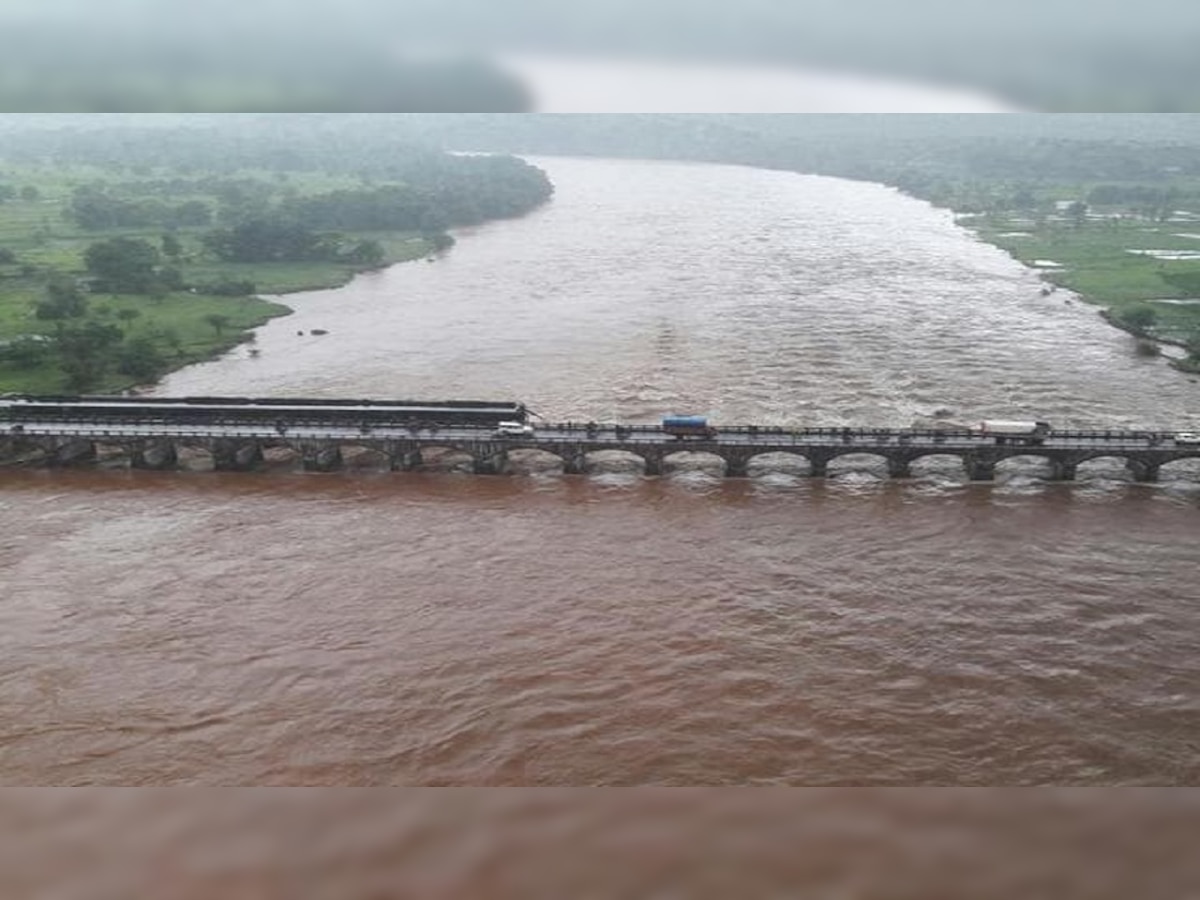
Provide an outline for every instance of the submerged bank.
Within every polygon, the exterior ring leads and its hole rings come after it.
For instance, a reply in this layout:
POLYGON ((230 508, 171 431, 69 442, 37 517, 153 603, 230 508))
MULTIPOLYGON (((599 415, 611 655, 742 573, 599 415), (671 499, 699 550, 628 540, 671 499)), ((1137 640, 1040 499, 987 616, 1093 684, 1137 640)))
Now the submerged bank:
MULTIPOLYGON (((1200 363, 1193 352, 1200 332, 1200 305, 1189 290, 1188 279, 1194 277, 1196 260, 1200 259, 1200 235, 1187 233, 1198 226, 1189 218, 1156 222, 1124 212, 1114 211, 1070 221, 1063 217, 1039 221, 1024 215, 988 216, 981 222, 963 221, 980 239, 1001 249, 1039 273, 1046 283, 1072 291, 1080 300, 1098 307, 1105 322, 1154 348, 1173 347, 1190 351, 1182 357, 1169 360, 1169 365, 1186 372, 1200 371, 1200 363)), ((1053 292, 1046 299, 1058 302, 1053 292)))

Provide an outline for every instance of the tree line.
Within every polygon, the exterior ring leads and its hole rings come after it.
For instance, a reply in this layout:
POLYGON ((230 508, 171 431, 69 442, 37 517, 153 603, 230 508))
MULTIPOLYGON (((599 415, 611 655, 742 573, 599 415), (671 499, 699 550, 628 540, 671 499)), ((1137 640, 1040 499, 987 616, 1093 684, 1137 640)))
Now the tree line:
POLYGON ((177 228, 207 226, 213 222, 213 213, 210 204, 194 199, 178 203, 169 203, 157 198, 126 198, 115 194, 103 185, 84 185, 73 190, 67 213, 81 229, 98 230, 121 228, 177 228))
POLYGON ((19 188, 15 185, 7 183, 0 183, 0 204, 18 200, 28 203, 38 202, 41 198, 41 193, 35 185, 25 185, 19 188))
MULTIPOLYGON (((543 171, 512 157, 448 157, 422 158, 395 169, 402 183, 386 183, 306 195, 284 182, 271 183, 260 179, 213 180, 205 184, 187 180, 156 182, 165 196, 144 196, 147 186, 134 182, 119 185, 91 184, 75 187, 65 214, 81 228, 92 231, 121 228, 202 228, 218 222, 231 227, 250 221, 269 219, 315 230, 440 232, 449 227, 471 225, 494 219, 520 216, 546 201, 554 189, 543 171), (211 202, 194 198, 174 202, 169 196, 177 190, 210 190, 211 202)), ((312 258, 304 253, 289 258, 312 258)))

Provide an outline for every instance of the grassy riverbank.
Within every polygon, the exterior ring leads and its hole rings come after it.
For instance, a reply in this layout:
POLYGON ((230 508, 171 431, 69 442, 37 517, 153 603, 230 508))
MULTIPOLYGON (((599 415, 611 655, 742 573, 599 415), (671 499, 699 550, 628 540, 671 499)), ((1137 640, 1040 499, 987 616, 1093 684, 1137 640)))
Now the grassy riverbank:
POLYGON ((1078 293, 1083 299, 1111 310, 1114 317, 1134 307, 1150 304, 1156 314, 1155 335, 1183 341, 1200 328, 1200 306, 1162 301, 1196 299, 1163 277, 1182 271, 1200 272, 1200 257, 1193 260, 1160 259, 1145 252, 1200 253, 1200 223, 1172 223, 1156 224, 1134 221, 1087 222, 1079 226, 1054 221, 1039 226, 1022 217, 1000 219, 991 216, 985 224, 971 223, 981 238, 1005 250, 1024 263, 1040 270, 1045 280, 1078 293), (1196 231, 1197 238, 1183 237, 1189 227, 1196 231))
MULTIPOLYGON (((88 390, 116 391, 150 381, 184 365, 212 358, 251 338, 250 330, 291 311, 287 306, 258 296, 341 286, 360 271, 427 256, 436 250, 435 239, 415 232, 393 231, 353 232, 354 240, 374 240, 382 249, 382 259, 369 265, 317 260, 253 262, 232 262, 215 259, 201 240, 212 226, 169 228, 178 245, 170 262, 179 270, 183 284, 201 286, 146 294, 88 293, 86 317, 73 324, 94 324, 119 329, 123 341, 145 350, 137 374, 123 373, 115 365, 102 373, 88 390), (237 281, 253 283, 255 293, 242 296, 221 296, 202 287, 237 281)), ((88 167, 61 168, 9 167, 0 172, 0 181, 28 190, 0 203, 0 350, 19 344, 29 349, 20 359, 0 352, 0 392, 60 392, 70 389, 60 359, 52 350, 61 323, 38 318, 36 310, 52 277, 82 283, 87 274, 84 254, 94 242, 119 236, 142 239, 158 247, 168 230, 160 227, 84 230, 70 219, 71 194, 78 186, 105 177, 106 172, 88 167)), ((352 188, 356 179, 312 173, 288 175, 287 188, 292 196, 352 188)), ((266 180, 267 174, 250 172, 238 177, 266 180)), ((122 182, 137 181, 122 174, 122 182)))
MULTIPOLYGON (((1117 205, 1095 206, 1083 202, 1095 185, 1047 188, 1038 193, 1037 208, 968 214, 962 220, 984 240, 1004 250, 1022 262, 1040 271, 1045 282, 1074 291, 1084 301, 1099 306, 1108 322, 1143 339, 1195 349, 1200 338, 1200 210, 1200 186, 1186 185, 1171 209, 1152 211, 1117 205)), ((1174 362, 1177 367, 1196 372, 1199 363, 1193 358, 1174 362)), ((1058 296, 1049 295, 1046 302, 1062 302, 1058 296)))

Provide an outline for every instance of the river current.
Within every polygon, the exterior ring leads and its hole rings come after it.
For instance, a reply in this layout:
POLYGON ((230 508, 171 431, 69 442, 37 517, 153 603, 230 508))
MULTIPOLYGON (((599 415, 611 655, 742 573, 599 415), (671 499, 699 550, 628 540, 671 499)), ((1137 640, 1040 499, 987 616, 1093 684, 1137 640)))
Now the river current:
MULTIPOLYGON (((752 479, 722 481, 704 459, 683 460, 667 478, 643 479, 619 460, 597 460, 594 475, 562 478, 545 459, 523 459, 516 477, 384 473, 296 474, 283 465, 261 474, 4 471, 0 475, 0 780, 9 784, 1009 785, 1183 784, 1200 780, 1200 615, 1196 584, 1200 470, 1182 463, 1164 468, 1160 485, 1133 485, 1118 460, 1087 463, 1074 484, 1046 484, 1036 459, 1002 464, 996 485, 967 484, 953 459, 928 460, 911 481, 888 482, 881 460, 844 460, 828 480, 810 480, 793 460, 763 460, 752 479)), ((651 421, 665 413, 697 413, 728 423, 902 426, 929 420, 1036 416, 1060 425, 1200 427, 1200 384, 1148 357, 1065 291, 1043 297, 1038 276, 927 205, 880 186, 738 167, 630 161, 543 159, 558 195, 533 215, 468 231, 447 255, 363 276, 344 288, 286 297, 295 312, 260 329, 255 346, 169 376, 159 393, 521 399, 548 419, 651 421)))

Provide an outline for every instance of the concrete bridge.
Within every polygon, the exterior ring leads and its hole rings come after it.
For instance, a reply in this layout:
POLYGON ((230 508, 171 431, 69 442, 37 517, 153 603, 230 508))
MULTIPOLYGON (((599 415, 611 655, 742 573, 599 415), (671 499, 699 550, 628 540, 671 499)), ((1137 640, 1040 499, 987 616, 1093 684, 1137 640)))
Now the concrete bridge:
POLYGON ((346 451, 355 447, 376 453, 391 471, 419 470, 433 450, 464 453, 476 474, 504 474, 510 454, 519 450, 536 450, 558 457, 566 474, 584 474, 599 451, 621 451, 638 460, 645 475, 662 475, 677 453, 703 453, 720 460, 728 477, 746 477, 755 458, 768 454, 787 454, 805 459, 813 476, 826 476, 831 464, 847 456, 870 455, 883 459, 892 478, 909 477, 913 463, 929 457, 957 457, 971 481, 993 480, 998 463, 1017 457, 1039 457, 1047 462, 1052 480, 1072 480, 1081 464, 1100 458, 1121 459, 1135 481, 1154 482, 1163 466, 1180 460, 1200 459, 1200 445, 1176 441, 1173 433, 1090 430, 1053 432, 1042 444, 998 443, 996 438, 962 431, 946 432, 905 429, 787 429, 750 426, 722 427, 713 438, 675 437, 651 425, 542 424, 530 435, 499 436, 489 427, 461 426, 427 429, 303 425, 281 431, 260 425, 169 426, 163 424, 62 422, 26 424, 20 431, 0 431, 0 465, 70 466, 92 463, 100 453, 124 457, 131 468, 174 469, 185 451, 208 454, 216 470, 243 471, 256 469, 272 451, 288 450, 307 471, 332 471, 342 467, 346 451))

